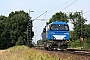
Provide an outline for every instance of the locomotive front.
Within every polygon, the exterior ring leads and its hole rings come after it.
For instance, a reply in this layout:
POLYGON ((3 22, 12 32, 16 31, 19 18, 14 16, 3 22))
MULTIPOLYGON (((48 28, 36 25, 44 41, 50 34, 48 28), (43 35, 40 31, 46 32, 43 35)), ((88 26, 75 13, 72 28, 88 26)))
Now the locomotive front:
POLYGON ((46 26, 46 35, 45 48, 50 49, 66 49, 68 47, 70 38, 70 33, 68 24, 65 22, 52 22, 52 23, 46 26))

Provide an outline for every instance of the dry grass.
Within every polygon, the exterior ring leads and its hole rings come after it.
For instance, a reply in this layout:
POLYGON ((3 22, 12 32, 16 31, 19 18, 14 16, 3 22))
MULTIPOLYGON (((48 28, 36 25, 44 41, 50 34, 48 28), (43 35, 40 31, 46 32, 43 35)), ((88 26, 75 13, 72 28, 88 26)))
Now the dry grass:
MULTIPOLYGON (((64 59, 59 57, 55 55, 50 55, 47 53, 45 53, 35 49, 31 49, 25 46, 16 46, 11 48, 10 48, 3 52, 0 56, 0 60, 64 60, 64 59)), ((73 60, 71 58, 67 58, 66 60, 73 60)))

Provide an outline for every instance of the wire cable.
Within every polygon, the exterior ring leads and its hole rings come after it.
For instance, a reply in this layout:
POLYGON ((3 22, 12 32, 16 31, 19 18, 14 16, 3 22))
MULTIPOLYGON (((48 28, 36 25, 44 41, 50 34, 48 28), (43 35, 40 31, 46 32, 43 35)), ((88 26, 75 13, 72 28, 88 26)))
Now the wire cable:
POLYGON ((76 2, 78 0, 76 0, 70 4, 60 11, 62 11, 64 10, 76 2))
POLYGON ((34 19, 32 20, 35 20, 40 17, 48 11, 45 11, 45 12, 34 19))
MULTIPOLYGON (((70 1, 71 0, 68 0, 59 6, 55 8, 48 11, 47 10, 48 13, 56 9, 57 9, 70 1)), ((44 15, 47 16, 47 14, 44 15)), ((49 20, 48 18, 47 22, 49 20)))
POLYGON ((90 10, 88 11, 87 11, 84 13, 83 14, 89 13, 90 11, 90 10))
POLYGON ((52 10, 57 9, 70 1, 71 0, 68 0, 59 6, 47 12, 54 11, 52 10))

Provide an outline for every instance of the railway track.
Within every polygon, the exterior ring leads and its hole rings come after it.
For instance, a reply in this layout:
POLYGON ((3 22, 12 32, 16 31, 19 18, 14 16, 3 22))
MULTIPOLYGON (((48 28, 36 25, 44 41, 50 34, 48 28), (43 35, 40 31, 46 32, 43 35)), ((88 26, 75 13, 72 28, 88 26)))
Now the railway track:
MULTIPOLYGON (((64 50, 54 50, 51 52, 58 52, 59 53, 60 52, 73 54, 85 56, 90 56, 90 50, 86 50, 78 49, 69 49, 71 48, 64 50)), ((49 50, 47 50, 42 46, 38 46, 34 48, 47 51, 49 50)))
POLYGON ((90 50, 86 50, 78 49, 67 49, 67 50, 63 52, 68 53, 74 54, 86 56, 90 56, 90 50))

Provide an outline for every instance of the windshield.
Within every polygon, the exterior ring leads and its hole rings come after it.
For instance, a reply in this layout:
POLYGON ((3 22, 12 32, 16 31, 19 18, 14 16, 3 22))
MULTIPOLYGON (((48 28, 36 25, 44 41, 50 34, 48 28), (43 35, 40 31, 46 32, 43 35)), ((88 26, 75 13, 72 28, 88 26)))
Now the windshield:
POLYGON ((69 29, 68 25, 62 24, 52 24, 50 29, 53 30, 69 30, 69 29))

